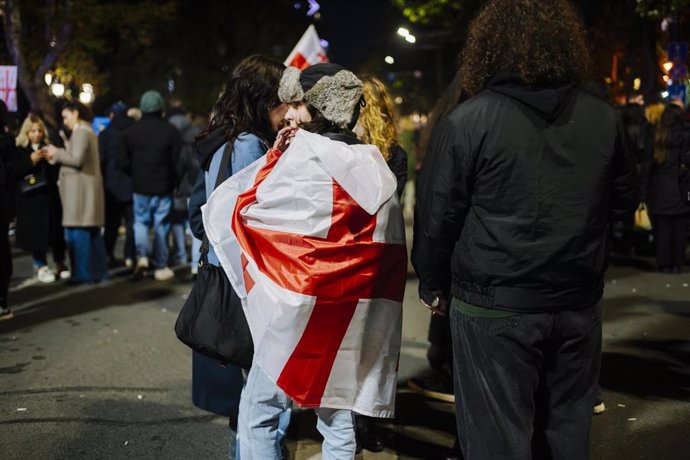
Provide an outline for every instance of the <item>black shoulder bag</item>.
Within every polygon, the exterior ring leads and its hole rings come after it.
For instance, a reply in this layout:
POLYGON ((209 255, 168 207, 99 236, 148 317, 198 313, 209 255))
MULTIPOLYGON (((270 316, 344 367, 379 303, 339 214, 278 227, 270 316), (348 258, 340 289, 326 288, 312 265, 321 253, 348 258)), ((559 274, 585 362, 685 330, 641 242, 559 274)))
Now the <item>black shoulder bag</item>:
POLYGON ((679 184, 681 196, 682 200, 685 204, 690 205, 690 150, 681 154, 679 160, 679 184))
MULTIPOLYGON (((218 360, 224 365, 229 364, 246 369, 250 368, 253 356, 253 342, 241 302, 231 285, 222 267, 216 266, 208 263, 209 242, 205 235, 201 247, 201 261, 196 280, 188 297, 180 312, 175 325, 175 331, 178 339, 197 352, 218 360)), ((214 188, 218 187, 225 179, 232 150, 230 143, 225 148, 214 188)))

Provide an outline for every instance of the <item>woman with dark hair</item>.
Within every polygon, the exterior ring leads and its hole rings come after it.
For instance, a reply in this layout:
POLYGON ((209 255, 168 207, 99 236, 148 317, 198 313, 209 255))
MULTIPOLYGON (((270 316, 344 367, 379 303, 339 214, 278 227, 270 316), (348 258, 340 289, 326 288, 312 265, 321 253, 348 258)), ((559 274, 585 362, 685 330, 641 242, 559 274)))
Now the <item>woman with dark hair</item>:
POLYGON ((638 205, 634 162, 627 152, 620 118, 610 105, 582 89, 589 77, 589 57, 583 25, 570 0, 490 0, 472 23, 461 57, 463 84, 471 97, 440 119, 430 140, 426 160, 420 174, 412 260, 420 280, 420 301, 435 314, 450 314, 453 349, 457 428, 462 452, 466 460, 505 458, 551 458, 579 460, 588 458, 589 434, 601 359, 601 306, 608 254, 607 225, 630 215, 638 205))
MULTIPOLYGON (((197 178, 189 203, 190 224, 194 236, 200 240, 204 239, 205 232, 202 219, 201 208, 213 191, 219 174, 230 177, 265 154, 276 138, 276 133, 281 125, 288 107, 278 99, 278 88, 284 65, 272 59, 257 55, 243 59, 231 72, 226 82, 224 90, 214 107, 210 126, 196 138, 195 147, 202 170, 197 178), (233 150, 226 171, 220 171, 223 153, 228 145, 233 150)), ((223 367, 218 360, 193 352, 193 402, 198 408, 229 417, 229 458, 234 459, 238 451, 237 440, 237 422, 239 403, 243 382, 241 369, 231 366, 223 367)), ((213 249, 209 248, 206 264, 221 265, 213 249)), ((279 428, 284 435, 289 423, 289 411, 282 416, 279 428)))
POLYGON ((690 151, 690 129, 684 122, 684 109, 674 104, 669 104, 663 111, 660 122, 654 131, 653 144, 649 146, 643 165, 642 192, 641 198, 648 208, 653 223, 656 246, 657 269, 665 273, 681 273, 684 262, 687 243, 688 220, 690 216, 690 208, 681 195, 679 180, 681 155, 690 151))

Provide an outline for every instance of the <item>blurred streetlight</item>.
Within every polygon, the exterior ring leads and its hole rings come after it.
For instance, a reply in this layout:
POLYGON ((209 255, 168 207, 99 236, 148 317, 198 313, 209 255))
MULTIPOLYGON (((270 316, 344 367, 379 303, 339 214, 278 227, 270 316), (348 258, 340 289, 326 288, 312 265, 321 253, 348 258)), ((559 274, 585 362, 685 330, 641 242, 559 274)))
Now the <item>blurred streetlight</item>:
POLYGON ((45 80, 46 85, 50 86, 52 82, 53 78, 52 74, 48 73, 46 73, 44 77, 44 82, 45 80))
POLYGON ((410 34, 406 36, 405 35, 405 40, 410 43, 413 44, 416 42, 416 38, 414 35, 410 34))
POLYGON ((65 88, 64 84, 56 82, 53 82, 50 87, 52 94, 56 97, 63 97, 65 93, 65 88))
POLYGON ((673 63, 669 61, 667 61, 662 64, 664 65, 662 65, 665 71, 666 72, 668 73, 673 67, 673 63))
POLYGON ((399 96, 395 98, 395 103, 398 104, 398 105, 403 103, 403 98, 399 96))
POLYGON ((384 61, 388 64, 394 64, 395 61, 393 57, 391 56, 386 56, 384 59, 384 61))
POLYGON ((397 31, 398 35, 403 36, 401 37, 406 37, 411 34, 410 33, 409 30, 403 27, 400 27, 397 31))
POLYGON ((84 83, 82 86, 82 90, 79 95, 79 100, 84 104, 89 104, 93 102, 95 98, 93 87, 90 83, 84 83))

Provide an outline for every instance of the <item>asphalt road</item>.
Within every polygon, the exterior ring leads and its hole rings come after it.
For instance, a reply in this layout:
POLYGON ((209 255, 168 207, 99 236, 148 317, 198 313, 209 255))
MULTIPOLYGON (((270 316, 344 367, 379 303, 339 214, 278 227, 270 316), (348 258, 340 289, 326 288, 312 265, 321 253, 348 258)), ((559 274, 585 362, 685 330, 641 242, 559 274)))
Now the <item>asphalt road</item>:
MULTIPOLYGON (((0 323, 0 459, 226 459, 226 420, 194 408, 191 403, 191 353, 174 335, 173 324, 191 284, 184 268, 178 269, 176 280, 160 283, 149 279, 134 283, 119 269, 106 284, 94 287, 69 287, 63 284, 36 285, 23 279, 30 276, 30 259, 18 253, 15 259, 18 274, 12 294, 16 319, 0 323)), ((651 272, 649 261, 630 260, 609 270, 605 297, 604 350, 601 382, 608 411, 594 418, 592 432, 592 458, 608 460, 629 459, 688 460, 690 451, 690 275, 664 275, 651 272)), ((410 277, 404 308, 404 326, 397 419, 380 425, 386 441, 386 452, 375 454, 365 452, 365 459, 434 459, 453 442, 454 418, 452 405, 428 400, 406 390, 402 382, 424 367, 428 314, 416 301, 416 281, 410 277)), ((319 442, 311 412, 295 412, 287 441, 293 459, 318 458, 319 442)))

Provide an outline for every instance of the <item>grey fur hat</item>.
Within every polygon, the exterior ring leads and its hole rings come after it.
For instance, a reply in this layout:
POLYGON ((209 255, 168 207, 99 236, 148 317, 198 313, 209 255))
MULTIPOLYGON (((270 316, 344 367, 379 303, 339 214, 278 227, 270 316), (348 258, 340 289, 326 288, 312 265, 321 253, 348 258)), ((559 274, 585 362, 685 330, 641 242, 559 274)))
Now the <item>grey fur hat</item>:
POLYGON ((303 101, 313 106, 326 118, 342 128, 347 128, 351 123, 356 107, 363 95, 363 82, 351 72, 337 64, 329 63, 324 63, 311 66, 301 72, 295 67, 286 68, 281 79, 278 94, 281 102, 290 102, 303 101))

